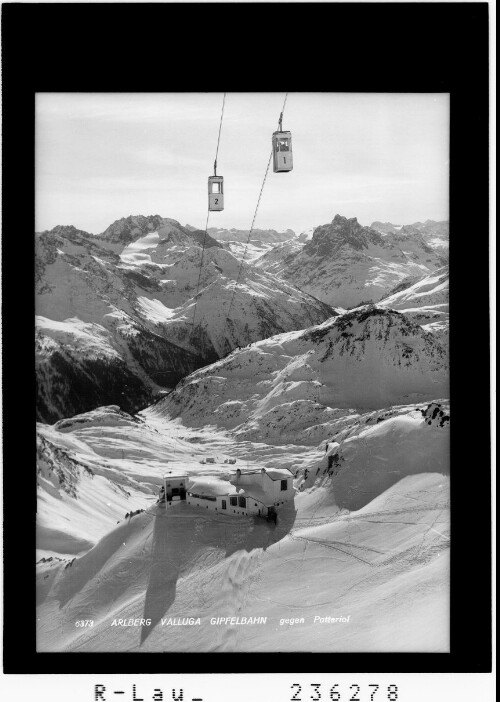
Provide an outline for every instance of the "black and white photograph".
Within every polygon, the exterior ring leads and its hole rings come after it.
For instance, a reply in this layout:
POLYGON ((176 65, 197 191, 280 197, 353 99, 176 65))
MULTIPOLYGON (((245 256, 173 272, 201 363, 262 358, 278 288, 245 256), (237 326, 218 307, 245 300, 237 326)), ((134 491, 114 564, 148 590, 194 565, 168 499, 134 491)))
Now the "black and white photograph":
POLYGON ((36 96, 36 179, 37 571, 37 651, 332 652, 449 652, 449 431, 448 314, 449 98, 448 94, 230 93, 119 94, 43 93, 36 96))
POLYGON ((2 644, 1 696, 8 700, 123 701, 262 702, 436 702, 492 699, 495 600, 492 596, 495 423, 495 267, 494 74, 490 76, 494 11, 490 3, 422 3, 238 2, 2 3, 2 56, 2 326, 2 644))

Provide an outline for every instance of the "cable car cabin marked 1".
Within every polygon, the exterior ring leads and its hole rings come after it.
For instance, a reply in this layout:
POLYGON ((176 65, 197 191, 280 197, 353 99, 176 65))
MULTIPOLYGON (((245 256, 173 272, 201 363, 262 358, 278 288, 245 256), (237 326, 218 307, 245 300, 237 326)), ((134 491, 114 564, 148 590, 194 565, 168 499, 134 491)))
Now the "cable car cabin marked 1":
POLYGON ((293 167, 292 140, 290 131, 275 131, 272 136, 273 164, 273 171, 276 173, 292 171, 293 167))
POLYGON ((208 185, 209 211, 222 211, 224 208, 223 176, 208 176, 208 185))

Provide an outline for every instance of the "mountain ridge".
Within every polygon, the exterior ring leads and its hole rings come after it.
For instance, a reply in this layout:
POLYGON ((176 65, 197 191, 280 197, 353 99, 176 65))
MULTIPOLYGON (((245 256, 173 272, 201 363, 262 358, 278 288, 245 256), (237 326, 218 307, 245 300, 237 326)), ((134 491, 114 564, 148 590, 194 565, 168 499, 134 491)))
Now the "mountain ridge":
POLYGON ((448 389, 448 362, 446 350, 436 338, 400 312, 371 305, 341 315, 308 329, 285 333, 256 342, 244 349, 233 351, 230 355, 183 378, 172 393, 147 411, 173 418, 180 416, 188 426, 202 426, 210 416, 210 423, 228 430, 247 440, 262 440, 278 443, 290 441, 308 444, 326 438, 332 431, 331 424, 347 414, 446 396, 448 389))
POLYGON ((286 243, 266 253, 254 262, 257 267, 294 282, 298 287, 333 306, 347 308, 356 306, 368 301, 376 302, 395 286, 410 275, 421 276, 447 263, 447 259, 441 250, 430 247, 420 231, 416 231, 412 237, 396 232, 382 234, 373 228, 361 226, 355 217, 349 219, 337 214, 330 223, 315 228, 310 239, 301 246, 286 243))
POLYGON ((268 274, 243 264, 208 236, 202 262, 201 242, 205 237, 182 227, 175 221, 153 216, 118 220, 107 231, 107 238, 95 236, 71 226, 59 226, 36 235, 35 271, 37 328, 36 343, 38 375, 39 420, 54 421, 69 414, 92 409, 97 404, 117 404, 121 397, 124 408, 133 412, 142 407, 164 388, 173 386, 182 376, 239 346, 275 333, 316 323, 336 313, 333 309, 284 281, 276 281, 268 274), (69 399, 71 384, 81 391, 65 404, 55 390, 66 388, 69 399), (230 322, 225 319, 231 305, 233 311, 230 322))

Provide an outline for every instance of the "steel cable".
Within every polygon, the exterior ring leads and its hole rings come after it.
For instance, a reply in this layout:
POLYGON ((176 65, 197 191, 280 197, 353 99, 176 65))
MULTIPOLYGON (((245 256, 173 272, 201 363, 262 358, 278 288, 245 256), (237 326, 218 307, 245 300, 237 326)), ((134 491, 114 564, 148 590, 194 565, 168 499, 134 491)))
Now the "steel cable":
MULTIPOLYGON (((234 286, 226 319, 226 328, 227 326, 227 322, 230 318, 230 315, 236 291, 240 278, 250 239, 254 226, 263 191, 265 183, 267 179, 269 168, 273 154, 273 152, 271 151, 259 195, 250 230, 247 239, 242 259, 241 259, 236 282, 234 286)), ((288 93, 286 93, 280 116, 280 125, 287 100, 288 93)))
MULTIPOLYGON (((202 246, 202 252, 196 292, 192 323, 191 328, 191 335, 190 339, 191 341, 194 328, 196 314, 198 297, 203 264, 205 247, 208 228, 210 209, 208 209, 206 222, 202 246)), ((214 166, 214 172, 215 174, 221 134, 221 130, 223 118, 226 95, 224 92, 220 121, 214 166)))

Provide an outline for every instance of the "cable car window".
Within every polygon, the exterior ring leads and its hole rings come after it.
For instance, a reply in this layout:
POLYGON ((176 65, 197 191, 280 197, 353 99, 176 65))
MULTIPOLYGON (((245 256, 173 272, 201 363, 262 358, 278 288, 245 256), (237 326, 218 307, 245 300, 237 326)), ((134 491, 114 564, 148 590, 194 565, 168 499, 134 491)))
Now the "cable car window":
POLYGON ((220 185, 222 185, 218 182, 213 182, 212 185, 212 193, 219 193, 221 192, 220 185))
POLYGON ((288 139, 280 139, 278 142, 280 151, 289 151, 289 148, 288 139))

